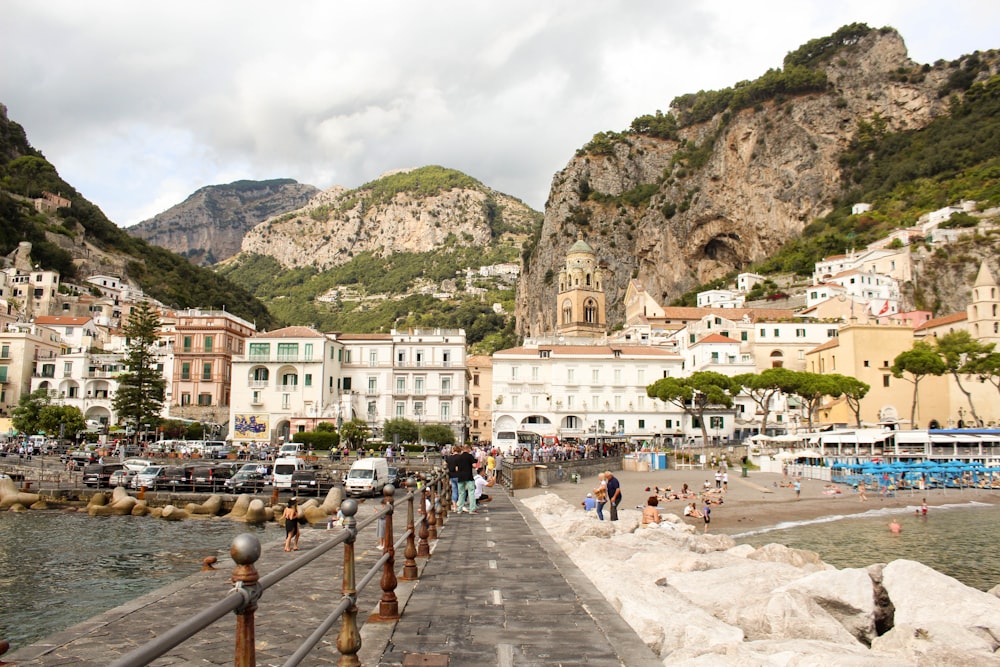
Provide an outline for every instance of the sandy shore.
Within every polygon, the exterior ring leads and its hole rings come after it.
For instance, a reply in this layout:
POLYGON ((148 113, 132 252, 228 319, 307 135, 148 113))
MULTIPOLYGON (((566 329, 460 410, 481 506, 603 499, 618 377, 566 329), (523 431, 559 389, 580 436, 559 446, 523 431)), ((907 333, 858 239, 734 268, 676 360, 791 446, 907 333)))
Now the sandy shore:
MULTIPOLYGON (((920 505, 922 498, 926 498, 928 506, 970 502, 1000 504, 1000 490, 954 489, 935 489, 922 492, 900 491, 894 497, 882 498, 869 490, 867 502, 861 502, 854 490, 844 485, 838 485, 843 492, 840 496, 823 495, 827 482, 803 479, 801 497, 797 501, 793 488, 780 487, 783 475, 750 471, 748 478, 742 478, 738 468, 729 470, 729 486, 723 505, 713 505, 712 521, 708 532, 735 534, 764 529, 783 523, 801 521, 830 516, 862 513, 873 509, 892 508, 905 509, 920 505)), ((693 489, 700 489, 707 479, 714 489, 714 473, 709 470, 663 470, 644 472, 617 472, 622 485, 623 509, 633 509, 645 503, 650 494, 646 488, 671 486, 677 492, 685 482, 693 489)), ((582 478, 578 484, 563 482, 544 487, 515 491, 515 497, 524 498, 546 493, 553 493, 574 504, 580 504, 587 493, 598 484, 595 475, 582 478)), ((660 510, 681 516, 685 501, 660 502, 660 510)), ((685 519, 701 528, 702 520, 685 519)))

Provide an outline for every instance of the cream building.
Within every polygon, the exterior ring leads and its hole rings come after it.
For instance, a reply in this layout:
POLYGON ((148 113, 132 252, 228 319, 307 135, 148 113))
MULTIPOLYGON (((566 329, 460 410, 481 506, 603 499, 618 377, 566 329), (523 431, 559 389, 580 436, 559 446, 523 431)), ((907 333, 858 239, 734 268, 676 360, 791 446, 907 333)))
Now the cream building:
POLYGON ((35 378, 53 380, 56 376, 58 357, 64 345, 57 331, 31 323, 14 323, 9 325, 0 334, 0 415, 10 416, 13 408, 17 406, 21 396, 31 390, 32 382, 35 378))
POLYGON ((485 355, 468 356, 466 360, 469 376, 469 415, 470 427, 469 434, 472 443, 492 441, 492 410, 493 400, 492 387, 493 375, 492 358, 485 355))

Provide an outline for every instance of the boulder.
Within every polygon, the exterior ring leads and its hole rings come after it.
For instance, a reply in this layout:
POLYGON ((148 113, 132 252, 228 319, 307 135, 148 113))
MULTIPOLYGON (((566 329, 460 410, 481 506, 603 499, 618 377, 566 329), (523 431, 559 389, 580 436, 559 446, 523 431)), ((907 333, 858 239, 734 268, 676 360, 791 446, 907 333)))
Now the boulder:
POLYGON ((94 494, 87 508, 89 516, 123 516, 132 514, 132 510, 138 501, 133 497, 129 495, 123 487, 116 487, 112 492, 110 502, 105 493, 94 494))
POLYGON ((685 667, 716 667, 723 665, 731 667, 823 667, 830 665, 841 667, 913 667, 913 663, 889 654, 872 652, 860 645, 849 646, 816 640, 765 640, 745 642, 740 644, 704 645, 686 645, 671 654, 665 665, 681 665, 685 667))
POLYGON ((222 497, 219 495, 211 495, 206 501, 200 504, 193 503, 189 503, 185 506, 185 510, 192 515, 209 515, 214 516, 219 514, 222 508, 222 497))
POLYGON ((832 566, 825 565, 816 552, 792 548, 779 544, 771 543, 759 548, 753 553, 746 557, 752 560, 785 563, 800 568, 805 568, 811 570, 828 569, 832 566))
POLYGON ((997 640, 986 632, 972 630, 953 623, 942 622, 929 627, 907 623, 897 623, 890 631, 874 640, 872 644, 873 649, 894 654, 910 660, 912 664, 945 667, 963 667, 994 666, 1000 663, 996 655, 997 640))
POLYGON ((917 562, 903 559, 890 562, 882 570, 883 585, 895 608, 894 623, 929 629, 949 624, 969 629, 983 628, 994 637, 1000 638, 1000 598, 965 585, 955 579, 917 562))
POLYGON ((330 489, 323 502, 320 506, 327 515, 335 514, 339 511, 340 505, 343 500, 343 487, 339 486, 335 486, 330 489))
POLYGON ((224 518, 239 521, 245 521, 245 516, 253 498, 252 496, 246 494, 242 494, 237 497, 231 510, 224 518))
POLYGON ((186 519, 190 517, 190 514, 184 510, 171 505, 167 505, 162 510, 160 517, 163 519, 171 521, 178 521, 186 519))
POLYGON ((23 492, 18 490, 13 480, 10 477, 4 476, 0 478, 0 510, 11 508, 16 504, 24 507, 29 506, 39 501, 40 497, 39 494, 23 492))
POLYGON ((255 498, 251 500, 244 513, 242 520, 248 523, 262 523, 273 520, 275 515, 272 509, 265 506, 264 502, 260 499, 255 498))
POLYGON ((872 579, 867 569, 850 568, 841 570, 828 570, 811 574, 775 589, 776 593, 797 593, 809 599, 821 608, 833 618, 849 633, 860 642, 868 646, 876 635, 875 620, 875 599, 872 579))

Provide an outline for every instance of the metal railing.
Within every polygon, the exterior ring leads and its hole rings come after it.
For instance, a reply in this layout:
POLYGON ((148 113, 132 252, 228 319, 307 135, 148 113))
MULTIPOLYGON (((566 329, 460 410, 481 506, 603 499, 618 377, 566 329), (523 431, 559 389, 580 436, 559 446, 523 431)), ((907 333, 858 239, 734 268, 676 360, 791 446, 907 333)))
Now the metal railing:
POLYGON ((404 581, 418 581, 416 558, 430 558, 429 540, 437 540, 437 527, 447 516, 450 503, 439 500, 446 480, 439 471, 419 490, 411 477, 407 482, 408 494, 399 500, 407 503, 407 526, 399 540, 393 541, 394 488, 388 484, 383 491, 386 499, 385 506, 365 520, 357 521, 358 501, 346 498, 341 505, 345 528, 341 533, 309 550, 296 559, 261 577, 254 565, 261 555, 261 544, 253 534, 246 533, 236 536, 229 553, 237 565, 233 572, 234 588, 223 597, 155 639, 146 643, 111 663, 111 667, 140 667, 166 654, 172 649, 204 630, 230 612, 236 613, 234 663, 235 667, 252 667, 256 665, 254 616, 263 594, 267 589, 300 570, 341 543, 344 549, 342 597, 338 603, 284 663, 285 667, 298 666, 339 619, 341 624, 336 644, 340 657, 338 665, 359 665, 357 654, 361 647, 357 604, 358 594, 380 573, 381 598, 377 613, 368 621, 391 621, 399 619, 400 613, 395 591, 399 580, 395 571, 395 550, 404 545, 404 561, 400 578, 404 581), (385 550, 375 564, 357 581, 355 543, 359 532, 385 517, 385 550), (414 503, 418 497, 421 509, 415 512, 414 503))

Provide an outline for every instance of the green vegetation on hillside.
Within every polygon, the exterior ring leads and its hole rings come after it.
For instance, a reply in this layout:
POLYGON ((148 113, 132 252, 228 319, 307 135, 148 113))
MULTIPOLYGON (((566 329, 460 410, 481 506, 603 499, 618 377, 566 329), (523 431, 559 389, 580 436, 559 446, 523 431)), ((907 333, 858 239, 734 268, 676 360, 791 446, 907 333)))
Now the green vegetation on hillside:
POLYGON ((234 314, 267 327, 272 321, 265 307, 246 291, 209 270, 194 266, 180 256, 130 236, 114 224, 95 206, 64 181, 40 152, 31 147, 21 126, 0 116, 0 254, 10 254, 21 240, 32 242, 32 261, 43 268, 55 270, 68 279, 81 279, 87 276, 77 276, 71 253, 46 239, 46 232, 76 239, 83 230, 88 241, 106 252, 128 256, 129 277, 135 279, 146 294, 172 307, 225 308, 234 314), (59 209, 53 217, 36 213, 31 200, 46 191, 59 194, 72 202, 70 207, 59 209))
POLYGON ((983 207, 1000 206, 1000 133, 997 129, 997 120, 1000 116, 1000 76, 971 86, 963 99, 953 101, 950 115, 937 119, 921 130, 888 133, 884 121, 878 117, 859 123, 856 136, 840 160, 845 182, 851 188, 836 205, 833 212, 807 226, 800 237, 789 242, 775 255, 754 267, 757 272, 792 272, 802 275, 810 275, 815 262, 825 256, 843 252, 850 247, 861 247, 900 227, 912 226, 924 213, 967 199, 984 202, 983 207), (872 203, 874 210, 858 215, 851 215, 851 204, 862 201, 872 203))
POLYGON ((465 286, 464 268, 516 261, 517 249, 509 244, 488 248, 460 246, 453 239, 440 249, 426 253, 398 253, 382 258, 366 253, 360 254, 347 263, 322 272, 311 267, 286 270, 273 258, 247 254, 220 269, 227 278, 256 294, 267 303, 273 315, 283 323, 314 326, 321 330, 361 333, 418 327, 465 328, 469 345, 490 351, 515 344, 512 317, 493 314, 492 303, 502 303, 507 314, 513 311, 514 293, 512 288, 487 292, 482 299, 458 293, 453 300, 445 301, 422 294, 411 294, 420 283, 438 285, 442 280, 457 279, 459 289, 465 286), (320 301, 315 298, 338 288, 346 288, 337 299, 320 301))

